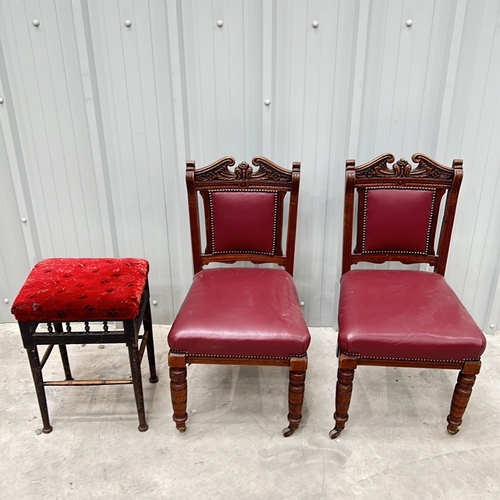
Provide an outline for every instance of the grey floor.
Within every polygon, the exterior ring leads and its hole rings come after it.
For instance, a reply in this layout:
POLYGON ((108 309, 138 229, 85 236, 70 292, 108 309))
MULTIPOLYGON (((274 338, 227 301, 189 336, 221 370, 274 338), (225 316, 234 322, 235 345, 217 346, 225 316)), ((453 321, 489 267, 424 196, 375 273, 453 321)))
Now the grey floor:
MULTIPOLYGON (((313 328, 302 426, 292 437, 282 438, 281 429, 286 425, 287 369, 191 365, 188 370, 189 414, 187 433, 178 434, 171 419, 165 337, 169 327, 156 325, 155 336, 160 383, 150 384, 143 364, 145 394, 149 431, 138 433, 132 386, 110 387, 47 388, 53 433, 40 435, 41 422, 28 363, 16 324, 0 325, 2 344, 0 353, 1 385, 0 412, 0 498, 17 499, 99 498, 282 499, 340 498, 399 499, 500 498, 500 335, 488 337, 489 343, 461 430, 455 437, 446 433, 446 423, 456 372, 361 367, 357 370, 349 422, 340 439, 333 441, 327 437, 333 421, 335 376, 335 332, 328 328, 313 328)), ((128 357, 123 347, 73 346, 70 352, 75 377, 128 376, 128 357)), ((44 371, 46 379, 63 377, 56 351, 44 371)))

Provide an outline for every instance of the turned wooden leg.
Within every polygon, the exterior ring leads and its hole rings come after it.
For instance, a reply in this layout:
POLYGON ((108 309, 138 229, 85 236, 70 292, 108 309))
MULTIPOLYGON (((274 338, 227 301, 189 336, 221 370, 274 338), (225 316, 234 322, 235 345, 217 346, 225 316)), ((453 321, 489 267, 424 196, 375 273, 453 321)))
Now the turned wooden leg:
POLYGON ((458 377, 454 391, 450 411, 450 413, 447 418, 448 423, 447 430, 450 434, 455 434, 459 431, 458 427, 462 424, 462 419, 468 404, 476 377, 479 372, 481 364, 480 362, 467 362, 464 366, 458 377))
POLYGON ((187 373, 185 355, 169 353, 168 362, 170 369, 170 381, 171 397, 173 409, 173 419, 176 424, 176 428, 181 432, 186 431, 186 423, 188 416, 186 409, 187 409, 187 373))
POLYGON ((349 358, 341 356, 339 359, 339 364, 336 388, 336 410, 333 416, 336 423, 335 427, 330 431, 329 436, 332 439, 337 438, 343 430, 348 419, 348 411, 350 404, 353 384, 352 384, 357 363, 357 358, 349 358))
POLYGON ((292 358, 290 363, 289 380, 289 412, 287 417, 289 421, 289 426, 282 431, 284 437, 290 437, 298 427, 302 419, 302 409, 304 397, 306 371, 307 365, 307 358, 303 358, 292 358))

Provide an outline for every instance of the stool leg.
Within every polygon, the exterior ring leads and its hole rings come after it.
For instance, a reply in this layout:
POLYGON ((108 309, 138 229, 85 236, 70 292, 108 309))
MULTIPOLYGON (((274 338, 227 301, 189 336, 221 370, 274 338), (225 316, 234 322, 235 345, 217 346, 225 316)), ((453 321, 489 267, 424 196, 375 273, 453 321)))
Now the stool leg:
POLYGON ((65 374, 66 381, 67 380, 73 380, 73 379, 69 363, 69 359, 66 345, 60 343, 59 348, 61 357, 65 374))
MULTIPOLYGON (((59 348, 62 362, 64 370, 66 380, 73 380, 70 367, 68 354, 67 352, 67 348, 65 344, 59 344, 59 348)), ((53 324, 57 333, 62 333, 63 331, 62 323, 57 323, 57 322, 53 324)))
POLYGON ((138 347, 138 337, 134 322, 133 320, 127 320, 123 322, 126 337, 128 338, 127 344, 131 369, 132 380, 134 389, 139 422, 138 430, 144 432, 148 430, 148 426, 146 422, 145 413, 140 362, 138 347))
POLYGON ((154 383, 158 382, 158 378, 156 372, 155 357, 153 335, 152 321, 151 314, 151 310, 149 301, 148 300, 146 307, 145 313, 143 318, 144 334, 147 335, 147 351, 150 373, 150 382, 154 383))
POLYGON ((24 347, 26 348, 29 361, 34 382, 43 424, 42 432, 48 434, 53 430, 49 420, 48 409, 42 373, 42 369, 37 347, 33 339, 32 334, 36 329, 36 323, 32 331, 30 323, 24 322, 19 322, 20 329, 24 347))
POLYGON ((46 434, 50 433, 53 429, 49 420, 48 409, 44 385, 42 374, 42 370, 36 345, 32 344, 27 350, 27 352, 30 364, 36 392, 40 410, 43 424, 42 432, 46 434))

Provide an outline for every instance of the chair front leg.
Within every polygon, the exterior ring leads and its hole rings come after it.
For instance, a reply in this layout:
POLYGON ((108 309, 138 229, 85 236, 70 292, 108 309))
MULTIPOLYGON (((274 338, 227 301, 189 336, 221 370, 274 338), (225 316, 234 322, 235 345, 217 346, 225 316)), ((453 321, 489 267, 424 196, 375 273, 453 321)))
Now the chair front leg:
POLYGON ((459 431, 458 427, 462 424, 462 419, 468 404, 476 377, 480 370, 481 364, 478 360, 474 362, 466 362, 463 368, 459 373, 452 400, 450 411, 450 413, 447 418, 448 423, 447 430, 450 434, 454 435, 459 431))
POLYGON ((348 419, 348 411, 350 404, 352 392, 354 373, 358 362, 358 358, 348 357, 340 355, 336 389, 336 410, 333 416, 336 423, 335 427, 330 431, 329 436, 332 439, 337 438, 345 427, 345 425, 348 419))
POLYGON ((170 375, 170 381, 171 397, 173 409, 173 419, 176 424, 177 431, 184 432, 186 429, 186 422, 188 418, 187 409, 187 380, 186 357, 182 354, 169 353, 168 360, 170 375))
POLYGON ((291 358, 290 362, 289 381, 289 394, 288 398, 289 404, 289 412, 287 417, 289 421, 289 426, 282 431, 284 437, 290 437, 298 427, 302 419, 302 409, 304 397, 306 372, 307 366, 307 357, 301 358, 291 358))

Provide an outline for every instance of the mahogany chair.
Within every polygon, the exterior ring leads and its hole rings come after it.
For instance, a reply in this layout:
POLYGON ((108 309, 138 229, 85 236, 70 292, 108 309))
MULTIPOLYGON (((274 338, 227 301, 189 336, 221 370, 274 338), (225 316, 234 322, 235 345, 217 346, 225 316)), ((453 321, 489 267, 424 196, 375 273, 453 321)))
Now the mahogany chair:
POLYGON ((13 303, 11 311, 18 321, 24 346, 27 351, 43 423, 42 433, 50 433, 52 429, 49 418, 45 386, 67 386, 118 385, 128 384, 133 385, 139 423, 138 430, 143 432, 148 429, 145 414, 140 362, 147 347, 151 383, 157 382, 148 280, 149 264, 145 259, 125 258, 53 258, 40 261, 33 268, 13 303), (73 344, 117 344, 127 345, 132 377, 125 379, 74 380, 70 367, 67 346, 73 344), (65 380, 44 381, 42 371, 55 345, 59 346, 65 380), (43 356, 39 355, 38 346, 46 346, 43 356))
POLYGON ((293 163, 293 170, 285 170, 262 156, 253 158, 252 162, 256 169, 243 161, 231 171, 228 167, 236 165, 233 158, 225 157, 201 169, 195 169, 194 161, 188 161, 186 174, 194 271, 194 280, 168 334, 173 419, 179 432, 185 431, 187 417, 187 396, 186 365, 192 363, 234 365, 289 366, 289 426, 283 430, 284 436, 290 436, 300 425, 310 336, 303 317, 297 293, 292 279, 299 189, 300 163, 293 163), (235 264, 245 262, 256 264, 275 264, 274 268, 258 266, 223 266, 204 268, 211 263, 235 264), (203 205, 206 242, 206 249, 202 251, 199 207, 203 205), (288 210, 285 250, 283 255, 282 244, 286 205, 288 210))
POLYGON ((389 168, 395 159, 391 154, 385 154, 357 167, 353 160, 347 160, 346 169, 342 270, 338 318, 338 376, 336 392, 335 428, 329 433, 332 440, 340 435, 347 421, 355 368, 359 365, 453 369, 459 370, 458 379, 453 395, 447 428, 450 434, 457 433, 481 365, 480 358, 486 346, 485 337, 444 278, 458 195, 462 177, 462 160, 454 160, 452 168, 441 165, 423 154, 414 154, 412 160, 418 165, 414 168, 402 158, 389 168), (398 261, 404 264, 423 264, 435 271, 415 270, 361 269, 351 270, 352 266, 361 262, 380 264, 389 261, 398 261), (355 246, 353 250, 353 231, 355 235, 355 246))

